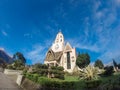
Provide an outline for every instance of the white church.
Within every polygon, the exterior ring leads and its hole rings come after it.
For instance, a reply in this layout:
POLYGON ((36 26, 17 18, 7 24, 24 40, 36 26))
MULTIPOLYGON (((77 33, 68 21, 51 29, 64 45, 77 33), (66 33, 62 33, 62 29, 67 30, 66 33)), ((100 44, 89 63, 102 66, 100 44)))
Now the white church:
POLYGON ((55 40, 51 47, 49 49, 47 53, 46 52, 46 57, 44 63, 45 64, 46 64, 50 66, 60 66, 64 67, 64 71, 70 72, 74 72, 73 71, 76 65, 76 49, 71 47, 71 45, 67 42, 65 45, 64 38, 64 37, 62 33, 60 31, 57 35, 55 40))

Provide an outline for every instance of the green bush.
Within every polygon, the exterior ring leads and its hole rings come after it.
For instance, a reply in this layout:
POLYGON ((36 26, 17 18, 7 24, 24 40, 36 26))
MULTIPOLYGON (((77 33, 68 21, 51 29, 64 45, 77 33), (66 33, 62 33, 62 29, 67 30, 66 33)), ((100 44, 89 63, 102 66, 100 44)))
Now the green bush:
POLYGON ((33 74, 32 78, 33 76, 33 81, 35 82, 39 81, 38 80, 39 75, 37 74, 33 74))
POLYGON ((7 68, 9 69, 13 69, 13 66, 12 65, 8 65, 7 68))
POLYGON ((114 73, 113 68, 113 66, 108 66, 104 68, 105 70, 106 71, 102 74, 105 76, 109 76, 113 74, 114 73))
POLYGON ((33 67, 36 69, 48 69, 48 66, 44 64, 38 63, 36 63, 33 67))
POLYGON ((57 66, 51 66, 51 69, 54 70, 63 71, 65 69, 63 67, 59 66, 55 67, 57 66))
POLYGON ((40 75, 39 74, 35 74, 25 73, 24 76, 29 79, 35 82, 37 82, 40 75))
POLYGON ((81 85, 82 84, 78 82, 80 81, 76 82, 78 81, 67 81, 54 78, 50 79, 52 78, 42 77, 37 74, 33 74, 27 73, 26 72, 25 77, 34 82, 35 82, 44 88, 47 88, 44 90, 49 90, 47 89, 54 90, 68 90, 66 89, 71 90, 77 90, 75 89, 80 90, 78 89, 82 87, 80 86, 84 87, 81 85))
POLYGON ((38 79, 38 83, 42 85, 43 87, 47 87, 53 89, 51 88, 55 88, 63 90, 63 89, 66 90, 66 89, 73 90, 74 86, 74 82, 63 81, 55 79, 51 79, 44 77, 39 77, 38 79))
POLYGON ((54 78, 64 79, 64 70, 63 72, 64 68, 60 66, 56 67, 57 66, 52 66, 50 70, 49 69, 49 74, 53 74, 54 76, 54 78))
POLYGON ((99 80, 91 80, 89 81, 85 81, 87 89, 88 88, 94 88, 98 87, 101 83, 101 81, 99 80))
POLYGON ((48 72, 48 69, 40 69, 39 72, 40 75, 43 76, 47 76, 48 72))
POLYGON ((23 75, 27 73, 27 69, 24 69, 23 71, 23 75))

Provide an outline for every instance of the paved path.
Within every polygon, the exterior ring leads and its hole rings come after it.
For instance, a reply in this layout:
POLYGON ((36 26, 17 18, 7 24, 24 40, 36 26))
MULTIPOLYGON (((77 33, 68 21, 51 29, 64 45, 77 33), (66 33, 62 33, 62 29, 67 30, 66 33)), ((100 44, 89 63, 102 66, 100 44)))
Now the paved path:
POLYGON ((14 80, 13 80, 9 77, 1 72, 0 73, 0 90, 22 90, 15 82, 14 80))

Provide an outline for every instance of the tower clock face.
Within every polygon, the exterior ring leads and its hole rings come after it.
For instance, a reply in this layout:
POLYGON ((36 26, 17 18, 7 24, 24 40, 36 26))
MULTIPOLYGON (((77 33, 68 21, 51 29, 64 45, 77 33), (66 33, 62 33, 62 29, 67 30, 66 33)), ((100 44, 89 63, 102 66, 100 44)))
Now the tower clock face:
POLYGON ((57 43, 55 46, 56 51, 59 47, 59 45, 57 43))

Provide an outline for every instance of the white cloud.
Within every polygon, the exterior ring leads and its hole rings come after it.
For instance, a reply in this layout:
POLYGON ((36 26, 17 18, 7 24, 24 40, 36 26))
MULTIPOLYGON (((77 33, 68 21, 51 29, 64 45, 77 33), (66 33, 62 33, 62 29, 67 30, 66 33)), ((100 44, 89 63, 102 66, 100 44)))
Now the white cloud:
POLYGON ((84 41, 79 40, 81 39, 76 38, 74 39, 67 39, 65 42, 67 41, 68 42, 74 47, 76 48, 89 50, 95 52, 99 52, 99 49, 97 45, 95 44, 90 44, 89 42, 87 43, 85 42, 84 44, 84 41))
POLYGON ((78 44, 74 45, 74 46, 81 49, 85 49, 96 52, 99 52, 99 48, 95 45, 87 45, 78 44))
POLYGON ((108 63, 112 62, 112 59, 114 59, 120 63, 118 56, 119 58, 120 56, 120 52, 117 50, 113 50, 115 51, 107 51, 104 53, 102 53, 104 54, 99 57, 102 61, 103 60, 104 63, 108 63))
POLYGON ((114 2, 116 6, 120 7, 119 4, 120 6, 120 0, 115 0, 112 2, 114 2))
POLYGON ((39 61, 39 63, 43 61, 45 57, 45 48, 46 50, 45 46, 43 46, 39 44, 35 45, 34 44, 32 49, 33 50, 31 50, 27 52, 26 51, 26 55, 27 59, 30 59, 33 64, 36 63, 38 63, 39 61))
POLYGON ((8 34, 3 30, 1 31, 4 36, 8 36, 8 34))
MULTIPOLYGON (((97 53, 101 53, 102 55, 97 58, 102 59, 105 64, 111 62, 112 58, 115 58, 117 62, 118 61, 120 60, 116 57, 120 57, 120 49, 119 51, 120 45, 120 24, 118 23, 117 26, 112 25, 115 24, 117 22, 120 22, 120 21, 117 16, 118 16, 117 8, 116 5, 111 2, 111 1, 106 4, 105 9, 104 7, 100 9, 101 6, 103 5, 102 2, 98 1, 94 1, 94 4, 92 10, 91 8, 92 12, 93 10, 92 17, 88 17, 84 19, 85 23, 83 31, 84 31, 84 35, 79 34, 80 38, 76 38, 68 40, 72 45, 73 46, 74 46, 81 49, 86 49, 97 53), (93 24, 90 23, 89 18, 93 21, 92 22, 93 24), (90 29, 89 27, 90 25, 90 29)), ((120 2, 120 0, 116 0, 116 2, 120 2)))
POLYGON ((46 56, 47 51, 51 45, 52 44, 52 40, 50 39, 51 40, 46 40, 45 39, 44 44, 42 44, 38 43, 33 45, 31 50, 25 50, 24 52, 27 59, 31 60, 32 64, 34 64, 40 62, 38 63, 43 63, 43 62, 45 58, 45 54, 46 56))
POLYGON ((31 38, 33 37, 32 34, 28 33, 26 33, 25 32, 24 37, 31 38))
MULTIPOLYGON (((102 59, 104 63, 112 62, 111 61, 112 58, 117 58, 115 57, 120 56, 120 51, 117 49, 120 48, 120 42, 119 42, 120 40, 119 35, 120 31, 119 26, 120 28, 120 24, 117 25, 115 29, 115 26, 113 29, 113 25, 117 20, 118 22, 117 15, 118 14, 116 4, 114 4, 116 1, 117 3, 120 2, 120 0, 114 0, 114 2, 113 4, 112 2, 112 1, 107 2, 106 7, 101 9, 98 8, 103 5, 100 1, 94 1, 93 10, 92 8, 93 12, 92 18, 94 25, 93 23, 93 27, 92 25, 94 35, 97 37, 97 41, 90 46, 93 46, 94 48, 94 44, 96 48, 97 47, 99 52, 103 54, 97 58, 99 58, 102 59)), ((86 42, 87 47, 90 48, 89 45, 88 46, 86 42)))

